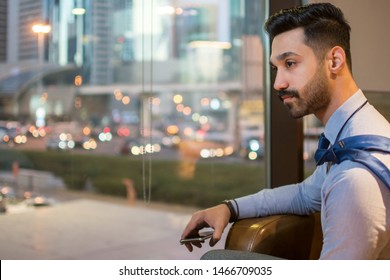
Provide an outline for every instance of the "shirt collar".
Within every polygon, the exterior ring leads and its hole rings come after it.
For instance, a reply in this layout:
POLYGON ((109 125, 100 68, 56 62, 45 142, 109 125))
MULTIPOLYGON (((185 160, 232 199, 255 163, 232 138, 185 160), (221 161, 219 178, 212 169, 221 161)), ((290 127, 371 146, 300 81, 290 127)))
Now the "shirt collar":
POLYGON ((339 132, 344 124, 353 113, 367 100, 360 88, 355 94, 354 94, 345 102, 332 114, 327 123, 324 130, 324 134, 331 143, 334 143, 339 132))

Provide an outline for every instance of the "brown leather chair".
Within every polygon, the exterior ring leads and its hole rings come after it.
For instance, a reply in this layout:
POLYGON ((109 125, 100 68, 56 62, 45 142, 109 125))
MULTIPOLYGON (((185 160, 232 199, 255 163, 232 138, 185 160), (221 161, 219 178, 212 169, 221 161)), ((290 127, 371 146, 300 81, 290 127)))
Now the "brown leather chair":
POLYGON ((283 215, 276 215, 267 217, 246 219, 240 220, 233 224, 228 233, 225 245, 225 249, 255 252, 274 256, 286 259, 299 260, 303 260, 318 259, 321 251, 323 238, 320 221, 320 213, 316 213, 309 216, 283 215))

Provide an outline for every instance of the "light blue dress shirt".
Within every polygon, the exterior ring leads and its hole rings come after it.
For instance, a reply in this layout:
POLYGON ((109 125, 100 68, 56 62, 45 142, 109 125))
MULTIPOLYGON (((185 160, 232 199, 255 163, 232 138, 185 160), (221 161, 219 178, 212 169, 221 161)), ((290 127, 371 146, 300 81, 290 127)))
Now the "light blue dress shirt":
MULTIPOLYGON (((292 214, 305 215, 317 211, 321 211, 321 220, 324 239, 323 247, 320 258, 325 259, 390 259, 390 190, 370 171, 361 164, 346 160, 338 164, 333 164, 328 170, 327 163, 317 168, 313 174, 301 183, 288 185, 272 189, 265 189, 255 194, 246 196, 236 199, 239 210, 239 219, 244 218, 266 216, 276 214, 292 214)), ((373 106, 367 103, 349 120, 347 119, 367 100, 362 91, 358 91, 336 110, 327 123, 324 130, 325 135, 333 144, 341 129, 339 140, 349 136, 371 134, 384 136, 390 138, 390 124, 373 106), (345 127, 341 130, 347 120, 345 127)), ((390 169, 390 155, 374 154, 390 169)), ((284 170, 280 170, 282 177, 284 170)))

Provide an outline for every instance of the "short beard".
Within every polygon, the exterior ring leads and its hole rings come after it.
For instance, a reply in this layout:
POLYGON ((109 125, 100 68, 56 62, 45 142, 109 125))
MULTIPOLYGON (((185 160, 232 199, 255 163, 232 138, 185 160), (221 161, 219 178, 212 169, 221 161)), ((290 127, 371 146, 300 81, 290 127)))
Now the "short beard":
POLYGON ((322 69, 320 64, 315 74, 312 79, 308 82, 300 92, 294 89, 281 91, 278 93, 279 97, 286 95, 294 98, 294 102, 290 104, 288 103, 285 105, 288 107, 290 116, 293 118, 301 118, 307 115, 315 113, 326 108, 329 104, 331 100, 327 80, 325 73, 322 69))

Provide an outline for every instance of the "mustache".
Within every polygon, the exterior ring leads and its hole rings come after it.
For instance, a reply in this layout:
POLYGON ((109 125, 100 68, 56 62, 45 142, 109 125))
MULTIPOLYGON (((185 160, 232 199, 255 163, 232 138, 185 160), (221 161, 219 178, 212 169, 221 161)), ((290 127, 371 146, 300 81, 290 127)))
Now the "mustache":
POLYGON ((286 96, 295 97, 299 97, 299 92, 296 90, 280 90, 279 92, 278 90, 278 94, 277 92, 279 98, 283 98, 281 97, 288 95, 286 96))

